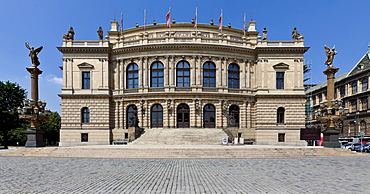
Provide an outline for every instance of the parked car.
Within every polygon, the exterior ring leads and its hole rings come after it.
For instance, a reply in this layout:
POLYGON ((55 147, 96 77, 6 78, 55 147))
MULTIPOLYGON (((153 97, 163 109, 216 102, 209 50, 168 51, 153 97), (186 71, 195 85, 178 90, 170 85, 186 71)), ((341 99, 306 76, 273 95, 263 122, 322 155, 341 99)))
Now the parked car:
POLYGON ((363 152, 367 151, 365 149, 366 146, 367 148, 370 144, 368 143, 353 143, 349 149, 352 151, 363 152))
POLYGON ((342 144, 341 148, 349 149, 352 145, 354 143, 347 143, 343 145, 342 144))
POLYGON ((366 145, 364 145, 364 151, 366 152, 370 152, 370 143, 366 143, 366 145))

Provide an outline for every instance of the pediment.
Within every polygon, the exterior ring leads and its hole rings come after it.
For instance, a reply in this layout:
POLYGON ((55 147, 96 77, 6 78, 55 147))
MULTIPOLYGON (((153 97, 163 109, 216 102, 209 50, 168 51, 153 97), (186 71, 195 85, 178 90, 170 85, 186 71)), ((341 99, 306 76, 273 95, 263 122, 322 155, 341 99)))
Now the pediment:
POLYGON ((88 63, 85 62, 77 65, 79 68, 94 68, 94 66, 88 63))
POLYGON ((275 69, 289 69, 289 65, 288 65, 284 63, 280 63, 275 65, 272 67, 275 69))

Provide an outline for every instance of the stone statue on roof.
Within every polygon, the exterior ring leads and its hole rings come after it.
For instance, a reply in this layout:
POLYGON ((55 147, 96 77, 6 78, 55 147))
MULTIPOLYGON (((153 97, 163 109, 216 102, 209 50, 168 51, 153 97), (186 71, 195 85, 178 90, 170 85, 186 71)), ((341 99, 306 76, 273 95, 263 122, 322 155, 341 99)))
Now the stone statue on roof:
POLYGON ((103 40, 103 30, 101 26, 100 26, 97 32, 98 34, 99 39, 102 40, 103 40))
POLYGON ((295 40, 299 40, 304 38, 304 36, 299 33, 296 27, 295 27, 293 31, 292 32, 292 39, 295 40))
POLYGON ((73 27, 70 27, 69 31, 67 32, 68 33, 63 35, 63 39, 68 40, 74 40, 74 33, 75 35, 73 27))
POLYGON ((265 27, 264 30, 261 32, 263 32, 262 36, 262 40, 267 40, 267 32, 268 32, 265 27))

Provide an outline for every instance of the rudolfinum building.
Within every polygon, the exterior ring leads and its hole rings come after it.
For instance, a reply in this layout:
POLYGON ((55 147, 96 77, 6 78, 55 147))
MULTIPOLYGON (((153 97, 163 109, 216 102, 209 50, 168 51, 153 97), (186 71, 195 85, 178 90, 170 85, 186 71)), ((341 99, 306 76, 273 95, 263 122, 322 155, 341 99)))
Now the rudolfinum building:
POLYGON ((286 35, 288 41, 271 41, 266 39, 266 35, 256 31, 256 21, 249 22, 246 32, 226 26, 220 32, 215 24, 199 24, 194 29, 194 23, 173 23, 169 29, 166 24, 155 24, 144 27, 140 26, 122 31, 117 21, 111 21, 111 27, 104 39, 100 36, 101 40, 76 40, 66 35, 59 50, 63 55, 63 83, 61 95, 62 125, 60 132, 60 146, 110 144, 117 139, 128 138, 130 127, 138 127, 144 130, 158 130, 184 128, 191 130, 222 130, 232 132, 233 136, 241 137, 255 144, 272 144, 305 145, 305 141, 300 140, 300 129, 305 127, 305 93, 303 83, 303 68, 304 54, 308 49, 301 39, 291 39, 291 34, 286 35))

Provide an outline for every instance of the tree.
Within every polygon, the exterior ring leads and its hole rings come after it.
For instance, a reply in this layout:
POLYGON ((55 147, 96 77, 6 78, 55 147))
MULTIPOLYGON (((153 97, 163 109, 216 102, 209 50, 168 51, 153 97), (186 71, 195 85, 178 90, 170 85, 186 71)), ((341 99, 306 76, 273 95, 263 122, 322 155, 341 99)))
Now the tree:
POLYGON ((26 97, 26 90, 20 87, 17 83, 5 82, 0 81, 0 130, 2 131, 3 141, 4 148, 7 149, 8 143, 8 133, 11 129, 15 129, 21 126, 21 122, 19 119, 17 112, 17 107, 18 107, 22 106, 22 102, 26 97))
POLYGON ((49 118, 49 120, 40 124, 40 129, 44 131, 45 132, 44 137, 45 144, 54 145, 58 142, 59 142, 59 133, 61 126, 61 119, 60 115, 56 112, 52 112, 49 118))

